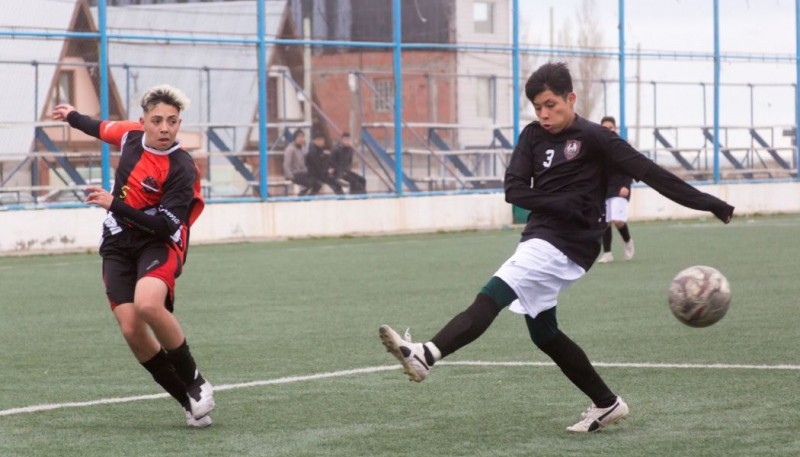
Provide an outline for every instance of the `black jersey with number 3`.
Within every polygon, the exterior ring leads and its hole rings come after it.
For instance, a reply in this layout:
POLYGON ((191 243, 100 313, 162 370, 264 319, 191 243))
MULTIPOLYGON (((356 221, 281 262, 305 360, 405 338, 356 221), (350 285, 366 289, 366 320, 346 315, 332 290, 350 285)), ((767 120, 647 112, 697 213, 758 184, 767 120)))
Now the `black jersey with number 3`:
POLYGON ((548 133, 537 121, 527 125, 521 133, 505 175, 506 201, 531 211, 521 241, 536 238, 548 241, 587 271, 599 254, 601 237, 605 227, 605 199, 609 175, 618 169, 638 180, 644 181, 669 198, 690 208, 722 212, 733 208, 715 197, 698 191, 670 173, 660 168, 613 132, 597 124, 577 116, 572 125, 557 134, 548 133))

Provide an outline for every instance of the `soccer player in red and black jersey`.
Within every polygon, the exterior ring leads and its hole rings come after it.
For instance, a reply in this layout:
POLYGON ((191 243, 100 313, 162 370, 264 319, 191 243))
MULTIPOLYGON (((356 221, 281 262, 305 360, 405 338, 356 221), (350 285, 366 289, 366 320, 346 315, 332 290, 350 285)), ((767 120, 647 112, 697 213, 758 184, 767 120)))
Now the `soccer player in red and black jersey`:
POLYGON ((504 179, 506 201, 531 211, 516 252, 502 265, 477 295, 473 303, 449 322, 428 343, 413 343, 408 333, 402 337, 388 325, 380 326, 380 337, 387 350, 400 361, 411 381, 422 382, 435 362, 477 339, 491 324, 499 312, 508 305, 512 311, 523 314, 533 343, 550 357, 572 383, 591 399, 591 404, 576 424, 566 427, 568 431, 580 433, 592 432, 619 421, 629 414, 628 405, 605 384, 582 349, 558 328, 556 314, 557 294, 586 273, 598 256, 601 238, 606 227, 605 198, 608 175, 618 169, 647 184, 668 198, 687 207, 710 212, 726 224, 731 220, 734 208, 718 198, 699 191, 646 158, 613 132, 576 114, 574 108, 576 98, 569 69, 562 63, 548 63, 536 70, 526 82, 526 96, 532 103, 538 119, 525 127, 512 154, 504 179))
POLYGON ((98 121, 77 112, 73 106, 64 104, 54 107, 53 117, 57 120, 65 120, 73 127, 119 148, 121 153, 111 194, 98 186, 87 186, 87 203, 99 206, 108 211, 104 221, 100 254, 103 260, 102 271, 108 299, 123 336, 136 358, 161 386, 184 407, 187 424, 192 427, 205 427, 211 424, 209 413, 215 406, 212 387, 198 371, 180 324, 173 313, 175 279, 179 276, 186 259, 190 227, 202 211, 204 204, 200 191, 199 171, 192 158, 175 140, 182 120, 180 115, 189 103, 183 93, 167 84, 148 89, 141 101, 143 113, 139 122, 98 121))

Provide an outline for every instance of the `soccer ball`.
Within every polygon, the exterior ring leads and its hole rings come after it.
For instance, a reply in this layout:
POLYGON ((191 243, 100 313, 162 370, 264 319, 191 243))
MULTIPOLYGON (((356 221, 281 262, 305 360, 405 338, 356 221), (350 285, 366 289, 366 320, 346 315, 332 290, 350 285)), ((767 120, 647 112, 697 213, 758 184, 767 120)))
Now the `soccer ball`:
POLYGON ((676 318, 683 323, 692 327, 707 327, 717 322, 724 317, 729 308, 731 297, 729 282, 724 275, 714 268, 707 266, 692 266, 681 271, 676 275, 670 284, 668 292, 668 301, 670 309, 676 318))

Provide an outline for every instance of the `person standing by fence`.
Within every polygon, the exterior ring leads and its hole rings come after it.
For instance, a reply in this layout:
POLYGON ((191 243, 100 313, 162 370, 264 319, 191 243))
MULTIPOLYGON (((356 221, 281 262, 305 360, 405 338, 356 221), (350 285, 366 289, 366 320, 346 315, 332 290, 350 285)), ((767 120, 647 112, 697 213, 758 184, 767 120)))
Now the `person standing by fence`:
MULTIPOLYGON (((612 227, 616 227, 624 241, 624 260, 631 260, 634 255, 634 242, 630 234, 629 227, 627 223, 629 203, 631 194, 632 177, 620 171, 609 173, 606 197, 606 219, 608 226, 604 232, 602 244, 603 252, 597 262, 601 264, 613 262, 614 258, 611 250, 613 234, 612 227)), ((617 128, 615 118, 611 116, 606 116, 601 119, 601 125, 617 134, 617 128)))

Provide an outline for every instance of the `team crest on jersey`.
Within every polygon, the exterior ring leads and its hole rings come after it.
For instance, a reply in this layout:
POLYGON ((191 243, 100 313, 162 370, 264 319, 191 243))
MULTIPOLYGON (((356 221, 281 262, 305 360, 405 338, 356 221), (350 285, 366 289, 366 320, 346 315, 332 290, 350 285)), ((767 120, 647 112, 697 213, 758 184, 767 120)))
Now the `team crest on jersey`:
POLYGON ((580 151, 581 141, 579 140, 568 140, 564 148, 564 155, 567 160, 571 160, 575 159, 578 155, 580 151))
POLYGON ((148 193, 157 193, 159 190, 159 186, 157 180, 151 176, 147 176, 141 183, 143 190, 148 193))

